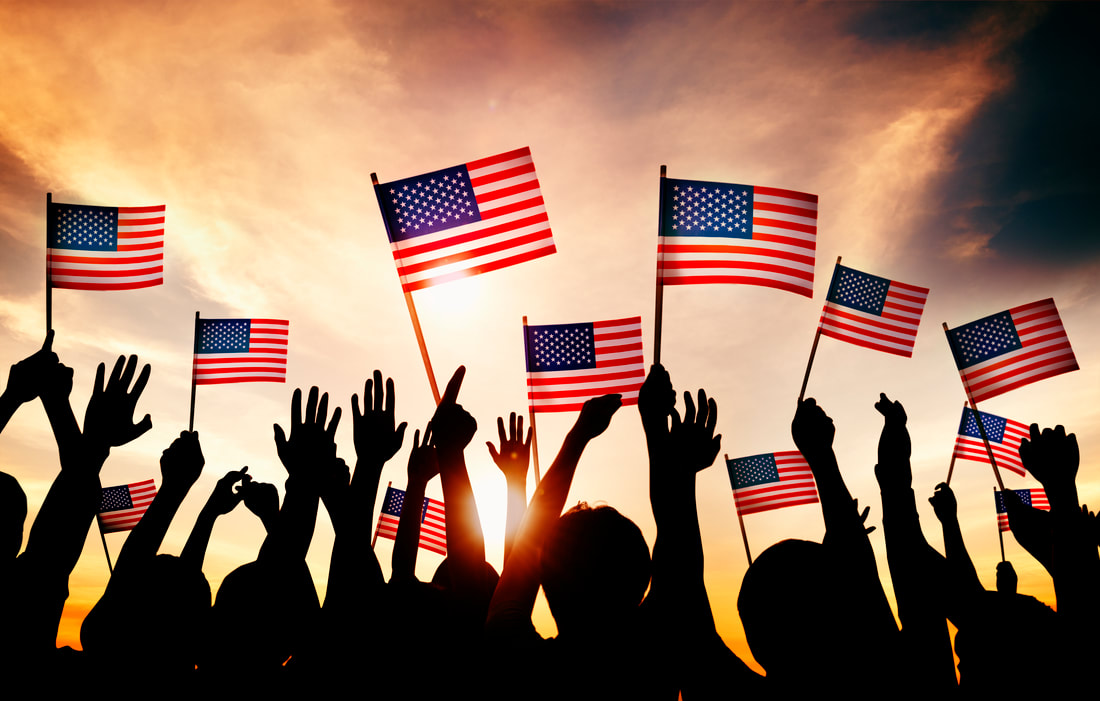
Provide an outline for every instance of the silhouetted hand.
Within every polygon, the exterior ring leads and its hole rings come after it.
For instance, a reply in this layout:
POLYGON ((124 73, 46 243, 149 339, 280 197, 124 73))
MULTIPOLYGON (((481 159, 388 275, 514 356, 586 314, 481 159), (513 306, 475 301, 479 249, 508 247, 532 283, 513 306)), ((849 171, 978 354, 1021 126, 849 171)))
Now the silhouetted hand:
POLYGON ((720 449, 720 435, 714 436, 717 418, 717 407, 714 399, 708 399, 704 389, 698 389, 698 410, 689 392, 684 392, 685 410, 683 421, 674 407, 671 413, 671 426, 669 443, 672 457, 696 472, 700 471, 712 465, 720 449))
POLYGON ((1037 424, 1031 424, 1030 429, 1030 439, 1022 439, 1019 451, 1021 459, 1027 471, 1042 483, 1048 494, 1056 497, 1068 489, 1073 489, 1080 459, 1078 443, 1075 434, 1066 434, 1063 426, 1059 425, 1054 429, 1044 429, 1041 433, 1037 424))
POLYGON ((808 459, 830 452, 835 434, 835 427, 832 420, 816 402, 812 397, 799 402, 791 427, 792 437, 801 454, 808 459))
POLYGON ((666 369, 661 364, 653 364, 639 392, 638 408, 644 422, 658 422, 665 424, 669 415, 674 411, 676 395, 670 376, 666 369))
POLYGON ((40 350, 16 364, 11 366, 6 387, 4 394, 12 401, 21 404, 37 398, 43 390, 43 386, 51 369, 58 364, 58 357, 52 351, 54 332, 50 329, 40 350))
POLYGON ((247 483, 251 479, 247 474, 247 465, 240 470, 229 471, 217 482, 206 505, 217 515, 224 515, 230 513, 243 500, 243 494, 239 485, 235 490, 235 485, 247 483))
POLYGON ((44 373, 40 396, 44 403, 68 401, 72 389, 74 373, 73 369, 61 363, 57 362, 44 373))
POLYGON ((246 478, 241 484, 237 491, 241 497, 247 509, 257 516, 266 525, 273 522, 279 512, 279 496, 277 488, 272 484, 251 480, 246 474, 246 478))
MULTIPOLYGON (((864 530, 865 534, 869 534, 875 530, 876 530, 876 526, 866 527, 865 524, 869 516, 870 506, 864 508, 864 509, 860 515, 860 521, 864 526, 864 530)), ((858 499, 853 499, 852 501, 854 509, 858 512, 858 499)))
POLYGON ((909 459, 911 452, 911 440, 906 426, 907 417, 904 409, 900 402, 890 400, 884 393, 880 393, 880 399, 874 406, 884 418, 884 424, 878 446, 878 463, 875 467, 875 473, 882 489, 910 489, 912 484, 912 474, 909 459))
POLYGON ((942 523, 951 523, 957 521, 957 500, 950 487, 945 483, 941 483, 936 486, 933 496, 928 499, 938 519, 942 523))
POLYGON ((402 445, 407 423, 403 422, 395 427, 395 392, 393 380, 388 378, 383 391, 382 376, 380 370, 374 370, 372 379, 365 382, 363 411, 360 412, 357 394, 352 397, 354 440, 356 453, 360 461, 367 460, 382 465, 396 454, 402 445))
POLYGON ((440 473, 438 458, 435 447, 431 442, 432 425, 430 421, 424 430, 423 441, 421 442, 419 428, 414 433, 414 440, 408 463, 408 475, 410 483, 414 482, 425 484, 440 473))
POLYGON ((474 436, 477 427, 476 420, 457 403, 457 398, 465 373, 465 367, 460 365, 450 380, 432 419, 433 443, 440 451, 451 452, 461 452, 474 436))
POLYGON ((1095 513, 1089 511, 1087 504, 1082 505, 1082 518, 1092 543, 1100 544, 1100 522, 1095 513))
POLYGON ((997 564, 996 569, 996 588, 998 592, 1005 594, 1017 594, 1018 577, 1011 562, 1007 561, 1002 561, 997 564))
POLYGON ((587 400, 583 406, 573 429, 578 436, 586 440, 590 440, 600 435, 608 428, 611 418, 622 405, 621 394, 610 394, 587 400))
POLYGON ((85 414, 84 427, 84 437, 105 448, 121 446, 137 438, 152 428, 151 417, 147 414, 138 424, 133 422, 134 411, 150 375, 150 367, 147 363, 134 381, 138 360, 137 356, 131 355, 128 360, 123 356, 119 356, 108 380, 104 386, 105 366, 102 362, 98 367, 94 389, 85 414))
POLYGON ((319 489, 325 477, 313 467, 323 468, 336 460, 336 447, 334 439, 342 410, 338 407, 333 410, 331 421, 326 425, 328 410, 328 397, 327 392, 318 398, 319 389, 315 386, 310 389, 304 415, 301 406, 302 394, 300 388, 293 391, 290 434, 289 439, 280 425, 274 424, 275 440, 279 457, 291 478, 297 477, 319 489))
POLYGON ((503 417, 498 417, 498 431, 500 443, 499 452, 492 442, 486 442, 491 457, 508 481, 525 479, 529 464, 532 433, 529 427, 525 439, 523 433, 523 416, 512 412, 510 416, 508 433, 505 432, 503 417))
POLYGON ((163 482, 162 489, 169 487, 177 488, 187 491, 197 480, 205 463, 202 453, 197 432, 183 431, 162 454, 160 461, 163 482))
POLYGON ((1046 568, 1048 572, 1052 572, 1052 554, 1053 532, 1050 512, 1025 505, 1013 489, 1002 492, 1012 535, 1020 545, 1046 568))

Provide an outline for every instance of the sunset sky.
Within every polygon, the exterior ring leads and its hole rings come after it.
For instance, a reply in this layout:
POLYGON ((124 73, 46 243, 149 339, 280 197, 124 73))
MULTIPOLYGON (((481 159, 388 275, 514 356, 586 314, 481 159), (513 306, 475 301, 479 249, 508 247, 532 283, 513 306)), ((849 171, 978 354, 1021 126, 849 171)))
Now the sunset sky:
MULTIPOLYGON (((537 170, 558 253, 529 263, 413 293, 440 384, 461 363, 468 369, 460 401, 480 422, 467 456, 492 565, 502 567, 505 484, 483 445, 496 437, 495 418, 527 408, 520 318, 538 325, 642 316, 646 359, 652 356, 659 166, 673 177, 777 187, 820 195, 814 299, 763 287, 706 285, 666 288, 662 358, 679 390, 703 387, 718 400, 722 451, 734 457, 792 449, 790 421, 834 262, 931 290, 911 360, 822 338, 807 389, 836 421, 836 451, 849 489, 881 526, 880 499, 872 471, 881 419, 872 406, 881 391, 905 404, 914 441, 914 482, 926 537, 940 548, 940 527, 925 499, 945 476, 965 394, 941 329, 1053 296, 1082 369, 983 402, 981 409, 1026 423, 1063 424, 1081 441, 1081 501, 1100 506, 1100 237, 1092 210, 1099 194, 1095 33, 1100 7, 1091 4, 684 2, 43 2, 0 2, 0 359, 9 365, 35 351, 44 335, 45 200, 104 205, 166 205, 165 285, 131 292, 54 291, 55 350, 76 372, 73 405, 82 417, 98 363, 135 352, 154 369, 138 412, 152 414, 154 430, 113 454, 101 472, 104 486, 159 477, 158 456, 187 424, 194 315, 290 319, 288 383, 199 386, 195 418, 207 464, 161 548, 177 555, 218 476, 240 467, 281 487, 286 475, 274 451, 271 424, 287 425, 292 388, 318 385, 344 407, 338 452, 352 464, 350 399, 375 367, 396 380, 398 417, 411 423, 406 443, 381 478, 403 489, 411 431, 427 422, 434 407, 370 180, 375 171, 384 183, 529 145, 537 170)), ((697 480, 707 583, 719 631, 734 651, 751 662, 735 605, 746 563, 727 473, 720 461, 697 480)), ((583 457, 569 501, 607 502, 635 520, 653 544, 643 436, 635 408, 626 407, 583 457)), ((0 439, 0 468, 16 476, 28 494, 31 521, 59 467, 46 417, 37 403, 19 411, 0 439)), ((999 551, 989 467, 962 461, 953 478, 964 534, 983 583, 992 588, 999 551)), ((255 556, 263 536, 260 523, 242 507, 218 522, 205 564, 211 586, 255 556)), ((108 581, 101 544, 93 527, 75 574, 58 644, 79 646, 79 623, 108 581)), ((745 517, 753 556, 782 538, 821 539, 824 526, 817 506, 801 506, 745 517)), ((1019 571, 1021 591, 1054 603, 1049 577, 1008 537, 1004 549, 1019 571)), ((576 416, 540 414, 538 424, 543 470, 576 416)), ((333 533, 323 510, 308 562, 323 596, 333 533)), ((881 528, 871 535, 884 583, 890 592, 881 528)), ((427 580, 442 558, 421 550, 417 574, 427 580)), ((555 630, 542 602, 535 619, 544 636, 555 630)), ((388 575, 392 541, 380 540, 376 551, 388 575)), ((1039 486, 1005 472, 1010 488, 1039 486)), ((125 536, 107 535, 113 559, 125 536)))

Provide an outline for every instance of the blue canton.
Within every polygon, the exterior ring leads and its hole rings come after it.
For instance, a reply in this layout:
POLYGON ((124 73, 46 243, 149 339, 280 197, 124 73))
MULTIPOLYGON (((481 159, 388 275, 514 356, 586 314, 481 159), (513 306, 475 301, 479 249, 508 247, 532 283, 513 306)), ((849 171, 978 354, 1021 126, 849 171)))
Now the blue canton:
POLYGON ((780 481, 777 465, 773 454, 758 455, 729 460, 726 462, 733 489, 738 489, 776 482, 780 481))
POLYGON ((527 372, 592 369, 596 367, 596 357, 594 339, 594 326, 590 323, 575 324, 543 325, 526 327, 527 359, 527 372))
MULTIPOLYGON (((1004 500, 1003 492, 999 491, 995 491, 996 501, 996 505, 997 513, 1007 513, 1007 509, 1004 500)), ((1021 500, 1025 506, 1031 506, 1031 492, 1028 488, 1023 490, 1013 490, 1021 500)))
POLYGON ((103 488, 102 491, 100 507, 98 511, 101 513, 134 508, 128 486, 116 486, 118 487, 103 488))
POLYGON ((753 187, 749 186, 713 182, 667 179, 663 183, 663 209, 661 227, 661 236, 686 236, 740 238, 752 239, 753 187))
POLYGON ((405 492, 391 487, 387 490, 386 499, 381 512, 393 516, 400 516, 402 510, 405 492))
POLYGON ((103 251, 117 251, 117 225, 118 217, 117 208, 75 205, 52 205, 50 209, 48 231, 50 248, 103 251))
POLYGON ((380 189, 391 242, 402 241, 482 220, 465 164, 455 167, 385 184, 380 189))
POLYGON ((957 365, 961 370, 984 361, 1023 348, 1010 313, 1006 311, 949 330, 957 365))
POLYGON ((249 352, 251 319, 231 319, 205 320, 199 319, 200 324, 196 342, 196 353, 216 353, 249 352))
POLYGON ((831 283, 827 301, 865 312, 881 316, 890 286, 890 280, 838 265, 831 283))
MULTIPOLYGON (((1003 443, 1007 422, 1004 418, 979 411, 982 418, 982 423, 989 441, 996 443, 1003 443)), ((981 435, 974 413, 970 408, 964 407, 959 434, 981 439, 981 435)))

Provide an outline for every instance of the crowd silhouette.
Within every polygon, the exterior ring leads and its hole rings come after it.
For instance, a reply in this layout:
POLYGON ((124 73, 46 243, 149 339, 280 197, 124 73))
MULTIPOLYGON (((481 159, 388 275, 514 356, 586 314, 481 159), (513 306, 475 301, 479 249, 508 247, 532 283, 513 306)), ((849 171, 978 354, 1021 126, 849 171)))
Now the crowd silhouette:
POLYGON ((1034 426, 1019 450, 1026 469, 1043 484, 1052 508, 1044 512, 1007 496, 1012 534, 1053 578, 1057 610, 1019 592, 1012 563, 998 564, 996 592, 984 590, 964 543, 953 492, 938 484, 929 499, 942 528, 944 555, 929 544, 918 520, 905 408, 883 394, 875 405, 883 418, 874 473, 881 489, 882 528, 898 616, 894 615, 879 577, 867 517, 848 491, 833 449, 834 423, 813 398, 798 402, 791 426, 793 440, 814 473, 826 528, 822 543, 787 539, 768 548, 749 566, 736 601, 749 645, 766 676, 755 673, 719 638, 706 591, 695 478, 720 452, 717 402, 704 391, 684 392, 680 409, 669 372, 654 364, 637 399, 649 460, 649 495, 658 533, 651 549, 636 524, 612 507, 566 504, 584 449, 605 431, 622 405, 618 394, 588 400, 528 504, 526 496, 531 437, 521 417, 497 418, 499 442, 486 444, 508 487, 503 571, 489 566, 465 456, 478 424, 458 401, 465 369, 455 371, 430 422, 413 432, 405 505, 421 505, 428 482, 440 477, 447 514, 447 556, 428 583, 416 579, 420 510, 404 508, 392 552, 392 576, 387 583, 371 542, 381 472, 405 441, 407 423, 397 421, 395 384, 377 371, 351 400, 355 459, 353 470, 338 455, 334 436, 343 412, 316 388, 294 390, 288 427, 274 426, 275 449, 287 475, 281 501, 277 487, 253 480, 246 467, 219 478, 179 556, 159 553, 166 531, 206 464, 198 434, 184 430, 163 452, 157 496, 127 537, 105 591, 82 623, 79 650, 57 647, 57 632, 74 567, 100 504, 100 470, 114 449, 151 429, 151 417, 134 418, 151 369, 133 356, 99 368, 81 425, 70 403, 73 375, 52 350, 52 331, 41 349, 12 366, 0 402, 0 431, 21 405, 40 398, 57 443, 60 469, 41 505, 20 554, 28 501, 16 478, 0 472, 0 585, 6 610, 0 654, 6 669, 85 695, 113 693, 96 681, 119 675, 130 684, 153 682, 152 691, 287 695, 318 686, 386 698, 484 695, 493 698, 732 698, 863 687, 879 694, 990 693, 1009 682, 1011 695, 1083 687, 1097 647, 1100 524, 1077 495, 1078 446, 1074 434, 1034 426), (213 593, 202 570, 215 520, 242 504, 262 522, 267 534, 254 560, 233 570, 213 593), (319 600, 306 558, 322 503, 335 530, 325 600, 319 600), (543 640, 530 620, 540 586, 556 621, 558 637, 543 640), (953 649, 948 622, 958 629, 953 649))

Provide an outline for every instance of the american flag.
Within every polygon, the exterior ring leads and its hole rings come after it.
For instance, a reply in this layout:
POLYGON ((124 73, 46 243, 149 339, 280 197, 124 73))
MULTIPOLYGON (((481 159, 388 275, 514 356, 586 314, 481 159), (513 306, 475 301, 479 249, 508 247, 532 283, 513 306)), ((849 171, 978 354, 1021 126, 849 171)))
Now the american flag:
POLYGON ((990 398, 1033 382, 1077 369, 1078 365, 1053 300, 1047 299, 1013 308, 946 331, 963 382, 975 402, 990 398))
POLYGON ((816 242, 818 196, 775 188, 664 178, 662 182, 662 214, 658 250, 658 276, 664 285, 716 283, 753 284, 781 289, 812 297, 816 242))
MULTIPOLYGON (((419 541, 419 547, 435 552, 443 556, 447 556, 446 539, 446 524, 444 502, 426 497, 423 503, 419 541)), ((387 490, 375 534, 395 541, 405 496, 405 491, 389 486, 387 490)))
POLYGON ((50 285, 55 288, 98 290, 118 290, 144 288, 163 284, 163 249, 165 206, 129 207, 109 207, 50 203, 47 224, 48 243, 47 264, 50 285))
POLYGON ((506 267, 554 253, 555 247, 529 147, 517 150, 437 171, 380 185, 377 189, 403 290, 407 292, 506 267))
MULTIPOLYGON (((999 468, 1004 468, 1023 477, 1026 473, 1020 457, 1019 450, 1022 439, 1029 437, 1029 427, 1022 423, 983 412, 977 412, 980 417, 996 461, 999 468)), ((953 457, 989 464, 989 457, 981 437, 975 414, 969 407, 964 407, 958 435, 955 444, 953 457)))
POLYGON ((289 322, 285 320, 267 319, 199 319, 195 337, 194 372, 195 384, 213 384, 243 382, 286 382, 286 372, 289 322))
POLYGON ((821 334, 857 345, 911 358, 920 320, 929 290, 871 275, 837 264, 834 273, 820 321, 821 334))
POLYGON ((100 530, 104 533, 130 530, 139 522, 156 495, 154 480, 150 479, 141 482, 113 487, 102 488, 98 516, 100 530))
MULTIPOLYGON (((1013 490, 1024 504, 1039 509, 1049 511, 1050 505, 1044 489, 1035 489, 1013 490)), ((1010 531, 1009 521, 1003 493, 995 490, 995 502, 999 531, 1010 531)))
POLYGON ((819 502, 816 486, 810 467, 799 451, 785 451, 726 460, 737 509, 743 515, 772 510, 785 507, 819 502))
POLYGON ((534 412, 557 412, 579 410, 588 399, 610 394, 621 394, 623 405, 636 404, 639 390, 645 378, 645 365, 643 357, 640 316, 622 319, 584 323, 525 326, 525 338, 528 398, 534 412))

